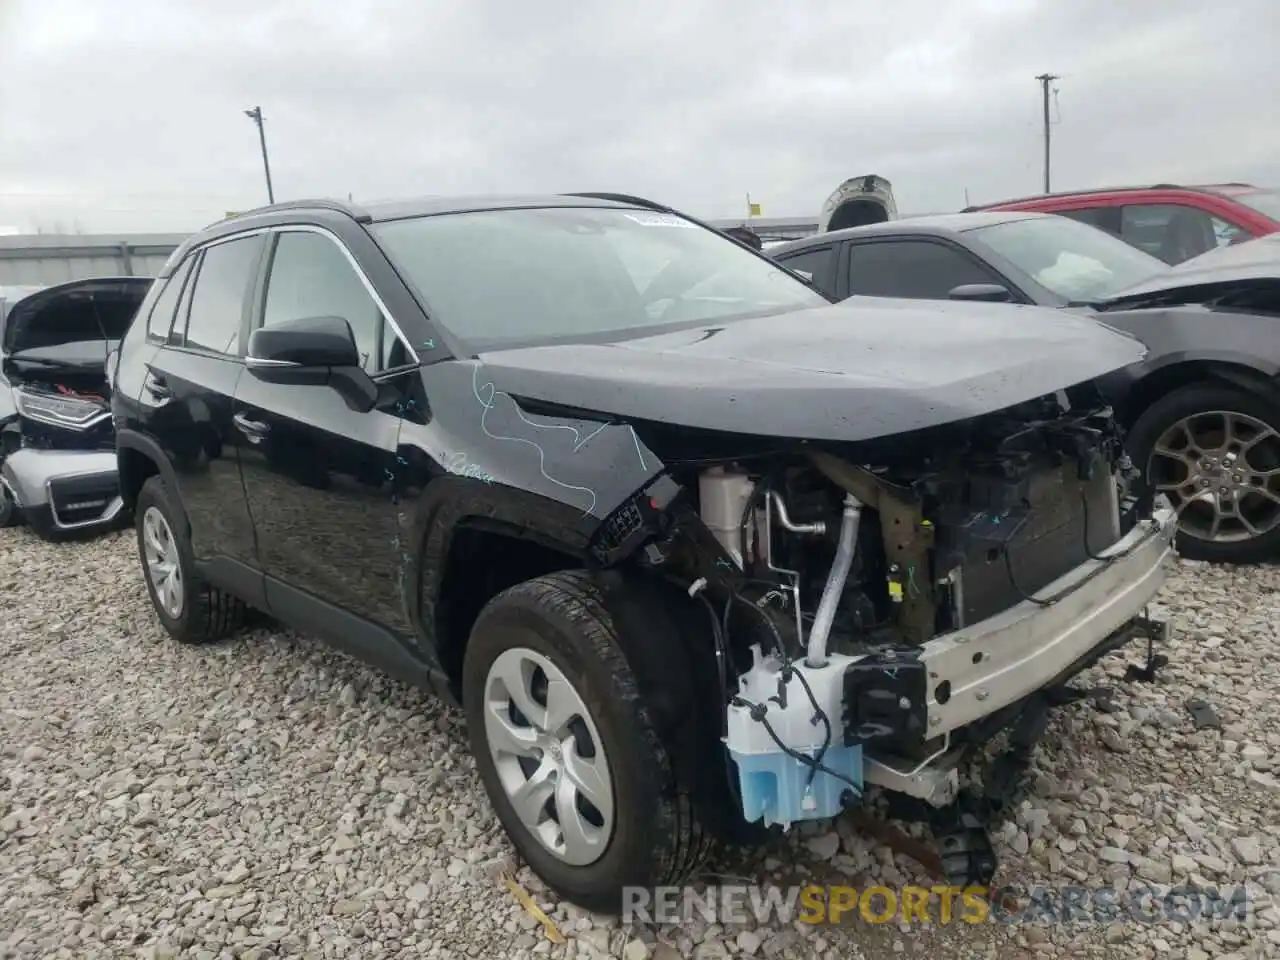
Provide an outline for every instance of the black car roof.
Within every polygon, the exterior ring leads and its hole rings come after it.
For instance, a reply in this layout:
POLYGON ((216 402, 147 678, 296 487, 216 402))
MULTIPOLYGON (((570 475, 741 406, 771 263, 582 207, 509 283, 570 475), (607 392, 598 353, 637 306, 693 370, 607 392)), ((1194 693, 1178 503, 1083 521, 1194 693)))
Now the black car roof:
POLYGON ((249 210, 210 224, 184 241, 171 255, 160 275, 166 276, 172 267, 183 259, 192 248, 211 240, 248 230, 282 225, 297 221, 299 215, 321 220, 344 215, 357 222, 365 224, 415 217, 495 210, 531 209, 553 207, 583 207, 629 209, 666 209, 662 205, 636 197, 614 194, 515 194, 511 195, 433 196, 361 204, 325 198, 303 199, 278 203, 249 210))
POLYGON ((973 229, 1026 219, 1041 219, 1056 215, 1030 211, 986 211, 982 212, 939 214, 893 220, 814 235, 772 247, 768 252, 772 256, 835 240, 858 237, 883 235, 896 236, 947 236, 966 232, 973 229))

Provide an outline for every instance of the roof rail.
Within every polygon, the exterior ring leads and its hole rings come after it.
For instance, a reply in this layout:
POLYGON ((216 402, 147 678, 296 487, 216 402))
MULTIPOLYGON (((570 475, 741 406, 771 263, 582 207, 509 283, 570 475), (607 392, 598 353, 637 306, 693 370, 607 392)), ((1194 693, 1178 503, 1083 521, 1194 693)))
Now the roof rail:
POLYGON ((301 209, 321 209, 345 214, 362 223, 372 222, 372 216, 354 204, 326 198, 315 198, 284 201, 246 210, 215 222, 220 223, 265 213, 301 209))
POLYGON ((968 206, 962 209, 962 213, 976 212, 1013 203, 1022 203, 1050 197, 1073 196, 1086 196, 1107 193, 1143 190, 1182 190, 1200 192, 1210 192, 1216 187, 1230 187, 1253 188, 1254 184, 1241 182, 1231 182, 1209 185, 1185 185, 1165 182, 1142 186, 1132 186, 1089 188, 1080 190, 1071 190, 1010 198, 986 204, 968 206))
POLYGON ((670 208, 662 204, 632 195, 607 192, 573 192, 564 195, 566 196, 609 201, 619 203, 637 206, 662 212, 672 212, 670 208))

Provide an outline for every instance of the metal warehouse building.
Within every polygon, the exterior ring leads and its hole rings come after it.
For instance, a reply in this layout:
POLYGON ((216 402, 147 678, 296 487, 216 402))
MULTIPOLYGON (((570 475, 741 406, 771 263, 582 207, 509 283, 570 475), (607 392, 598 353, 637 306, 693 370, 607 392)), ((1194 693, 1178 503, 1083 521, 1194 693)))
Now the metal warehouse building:
MULTIPOLYGON (((69 280, 100 276, 152 276, 159 270, 168 256, 186 238, 185 234, 69 235, 36 234, 30 235, 0 236, 0 286, 30 287, 51 285, 69 280)), ((742 219, 712 220, 711 225, 722 228, 747 224, 766 240, 796 239, 816 232, 818 222, 811 218, 754 218, 749 221, 742 219)))
POLYGON ((76 279, 103 276, 152 276, 159 270, 168 256, 186 238, 183 234, 75 235, 36 234, 28 235, 0 236, 0 286, 46 286, 76 279))

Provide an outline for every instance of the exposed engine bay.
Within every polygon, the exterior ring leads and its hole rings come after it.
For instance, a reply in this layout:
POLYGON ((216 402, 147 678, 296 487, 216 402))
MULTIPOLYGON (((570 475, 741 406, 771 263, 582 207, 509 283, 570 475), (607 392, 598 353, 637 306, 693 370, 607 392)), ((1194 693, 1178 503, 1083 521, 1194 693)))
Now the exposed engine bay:
POLYGON ((697 504, 648 555, 648 562, 681 569, 689 591, 712 610, 725 711, 723 739, 734 768, 744 818, 768 825, 835 816, 876 783, 944 809, 958 798, 958 761, 1044 688, 1143 633, 1146 594, 1134 595, 1135 578, 1157 590, 1175 526, 1171 512, 1144 491, 1111 411, 1092 384, 1045 396, 993 414, 880 441, 846 446, 807 444, 792 452, 703 466, 682 484, 697 491, 697 504))
POLYGON ((826 651, 860 655, 886 645, 914 645, 1009 608, 1114 542, 1121 533, 1121 493, 1136 476, 1106 406, 1073 411, 1063 393, 963 426, 954 424, 902 446, 879 465, 857 465, 833 452, 815 451, 796 464, 717 466, 699 476, 699 509, 703 520, 743 576, 742 597, 768 614, 784 655, 820 659, 826 651))

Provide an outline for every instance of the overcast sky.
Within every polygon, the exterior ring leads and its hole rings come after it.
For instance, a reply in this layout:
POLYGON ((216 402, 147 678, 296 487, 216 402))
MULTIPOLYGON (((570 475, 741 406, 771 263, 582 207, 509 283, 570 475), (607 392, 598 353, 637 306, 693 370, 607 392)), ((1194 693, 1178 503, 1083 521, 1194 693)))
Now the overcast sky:
POLYGON ((709 218, 739 216, 748 191, 767 216, 813 215, 841 179, 870 172, 890 178, 903 213, 951 210, 975 202, 1039 191, 1042 173, 1041 105, 1036 73, 1060 73, 1053 117, 1055 189, 1133 182, 1243 180, 1280 186, 1279 0, 947 0, 810 0, 791 4, 714 0, 594 0, 207 0, 0 0, 0 227, 118 231, 185 230, 266 200, 256 131, 243 109, 262 104, 277 199, 322 195, 375 199, 404 195, 604 189, 643 194, 709 218))

